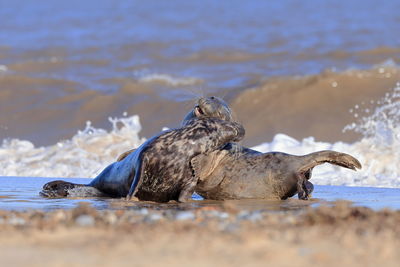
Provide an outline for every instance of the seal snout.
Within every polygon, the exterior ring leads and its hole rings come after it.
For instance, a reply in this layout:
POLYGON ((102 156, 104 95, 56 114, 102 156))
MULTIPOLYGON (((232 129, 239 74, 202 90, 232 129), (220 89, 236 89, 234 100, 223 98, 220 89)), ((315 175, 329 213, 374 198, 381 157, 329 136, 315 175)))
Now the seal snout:
POLYGON ((235 137, 232 141, 234 142, 238 142, 243 139, 243 138, 245 135, 245 131, 244 127, 240 124, 238 123, 234 123, 235 125, 236 136, 235 137))

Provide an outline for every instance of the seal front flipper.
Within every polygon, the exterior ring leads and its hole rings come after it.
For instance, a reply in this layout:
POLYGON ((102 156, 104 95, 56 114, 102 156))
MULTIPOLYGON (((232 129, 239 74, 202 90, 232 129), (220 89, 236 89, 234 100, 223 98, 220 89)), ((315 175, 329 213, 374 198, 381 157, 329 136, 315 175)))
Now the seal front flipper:
POLYGON ((196 187, 198 180, 198 176, 197 178, 194 174, 191 178, 192 179, 187 179, 186 183, 184 184, 182 189, 180 193, 179 194, 178 201, 184 203, 182 202, 186 202, 190 200, 192 196, 195 191, 195 187, 196 187))
POLYGON ((198 183, 202 190, 212 189, 220 183, 224 179, 223 175, 214 175, 214 171, 217 169, 221 162, 229 153, 227 150, 217 150, 207 154, 200 154, 196 156, 191 159, 190 164, 193 173, 198 179, 198 183), (209 179, 210 176, 213 176, 213 179, 209 179))

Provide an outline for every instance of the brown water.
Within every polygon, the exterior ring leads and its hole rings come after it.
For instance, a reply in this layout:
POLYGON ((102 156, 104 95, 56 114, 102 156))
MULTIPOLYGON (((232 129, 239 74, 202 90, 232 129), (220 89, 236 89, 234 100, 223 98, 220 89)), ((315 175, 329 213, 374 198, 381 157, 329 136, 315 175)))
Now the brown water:
POLYGON ((108 116, 121 117, 123 113, 140 115, 144 136, 150 137, 164 126, 175 127, 192 104, 193 98, 206 94, 223 96, 230 102, 239 120, 243 122, 247 130, 245 144, 254 144, 271 139, 279 131, 298 138, 311 136, 324 141, 354 141, 359 137, 351 133, 342 134, 342 128, 354 119, 349 111, 354 105, 378 99, 399 82, 400 40, 397 35, 400 23, 400 1, 388 1, 378 4, 374 1, 303 1, 287 0, 275 2, 259 1, 211 1, 193 2, 175 0, 166 2, 154 1, 89 1, 71 1, 67 3, 48 1, 0 1, 0 140, 7 138, 27 139, 38 145, 51 145, 62 139, 69 139, 90 120, 97 127, 109 128, 108 116))

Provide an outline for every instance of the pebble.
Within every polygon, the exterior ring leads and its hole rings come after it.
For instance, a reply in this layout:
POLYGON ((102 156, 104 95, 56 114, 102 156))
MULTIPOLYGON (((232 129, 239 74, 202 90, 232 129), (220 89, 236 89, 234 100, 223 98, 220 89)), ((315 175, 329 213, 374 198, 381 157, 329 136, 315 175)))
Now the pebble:
POLYGON ((78 226, 83 226, 85 227, 90 226, 94 226, 95 222, 95 220, 92 216, 88 215, 79 215, 75 220, 76 224, 80 225, 78 226))
POLYGON ((117 222, 118 218, 117 217, 114 213, 107 213, 107 214, 104 218, 104 219, 108 224, 113 225, 117 222))
POLYGON ((157 213, 153 213, 148 215, 144 218, 144 222, 148 222, 149 223, 161 220, 164 217, 161 214, 157 213))
POLYGON ((16 226, 17 225, 25 225, 26 223, 26 222, 23 218, 15 217, 17 216, 12 216, 12 217, 8 219, 8 224, 16 226))
POLYGON ((226 232, 234 232, 240 229, 239 225, 236 223, 227 223, 225 224, 220 225, 220 230, 226 232))
POLYGON ((248 212, 250 211, 242 211, 237 215, 237 219, 240 220, 247 220, 253 222, 255 222, 263 219, 263 217, 260 211, 248 212))
POLYGON ((193 212, 189 211, 181 211, 183 212, 178 212, 175 217, 175 220, 179 221, 186 220, 194 220, 195 218, 195 214, 193 212))
POLYGON ((140 208, 142 209, 138 210, 138 213, 141 215, 147 215, 149 212, 147 208, 140 208))
POLYGON ((66 213, 62 210, 58 210, 54 212, 53 217, 57 222, 64 221, 68 218, 67 217, 66 213))

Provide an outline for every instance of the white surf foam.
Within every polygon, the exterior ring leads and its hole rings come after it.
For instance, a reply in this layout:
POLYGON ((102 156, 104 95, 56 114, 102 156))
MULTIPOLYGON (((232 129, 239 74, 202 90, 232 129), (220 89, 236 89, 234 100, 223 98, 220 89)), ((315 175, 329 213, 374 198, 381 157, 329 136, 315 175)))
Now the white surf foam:
POLYGON ((118 155, 143 143, 146 140, 138 135, 141 129, 139 117, 135 116, 119 118, 108 118, 113 126, 111 131, 93 128, 89 121, 84 130, 79 132, 70 140, 62 141, 54 145, 45 147, 36 147, 29 141, 14 139, 3 141, 0 150, 0 175, 5 176, 27 176, 50 177, 94 177, 105 167, 114 161, 118 155))
POLYGON ((139 81, 145 83, 155 83, 153 82, 159 83, 168 84, 167 85, 176 87, 181 86, 186 86, 197 85, 202 83, 202 80, 192 77, 174 77, 170 75, 166 74, 160 74, 154 73, 156 74, 148 74, 143 76, 139 78, 139 81))

